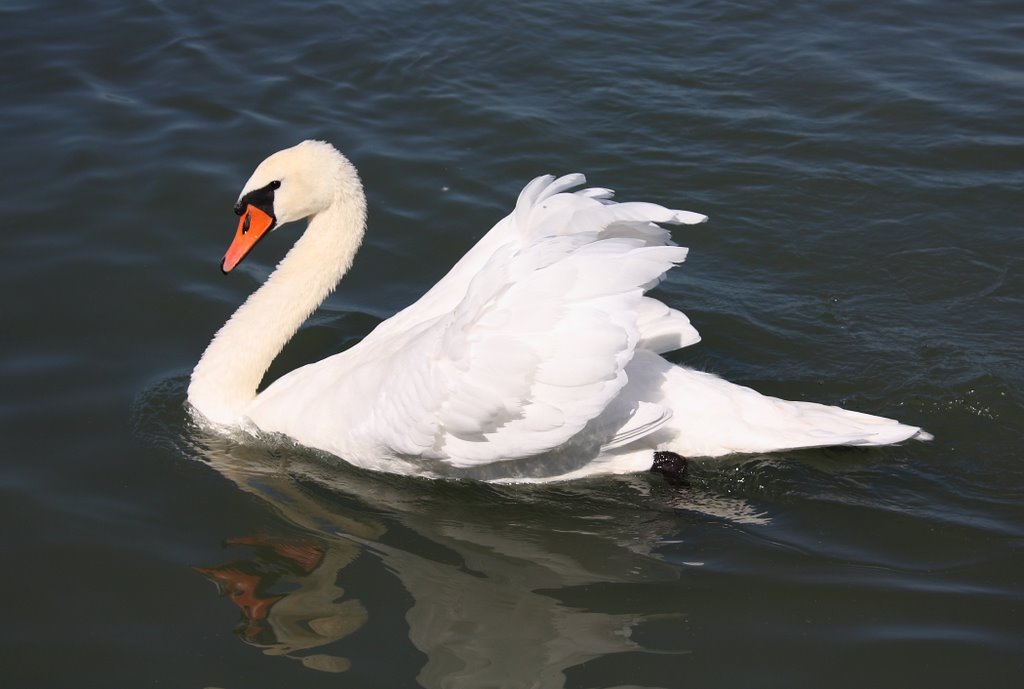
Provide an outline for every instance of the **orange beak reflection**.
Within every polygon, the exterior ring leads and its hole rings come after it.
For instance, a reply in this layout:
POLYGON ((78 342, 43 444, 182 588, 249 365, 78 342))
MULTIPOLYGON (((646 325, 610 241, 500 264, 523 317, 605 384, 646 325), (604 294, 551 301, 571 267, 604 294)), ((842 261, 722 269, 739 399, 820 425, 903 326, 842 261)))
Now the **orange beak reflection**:
POLYGON ((228 249, 223 259, 221 269, 225 275, 237 266, 261 238, 271 230, 277 221, 272 216, 249 203, 241 215, 234 239, 228 249))

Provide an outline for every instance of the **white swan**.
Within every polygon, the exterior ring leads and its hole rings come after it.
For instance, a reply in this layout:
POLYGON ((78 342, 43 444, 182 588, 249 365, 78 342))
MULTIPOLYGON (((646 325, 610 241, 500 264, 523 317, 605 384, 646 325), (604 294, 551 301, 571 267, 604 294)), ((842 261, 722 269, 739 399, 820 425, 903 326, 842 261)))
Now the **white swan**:
POLYGON ((882 445, 927 435, 921 429, 879 417, 812 403, 781 400, 666 361, 658 354, 696 343, 700 337, 683 314, 643 294, 688 253, 671 242, 668 232, 656 223, 691 224, 706 221, 706 216, 647 203, 614 203, 607 189, 571 190, 585 182, 581 175, 536 178, 524 188, 512 213, 497 224, 421 299, 386 321, 351 349, 288 373, 257 395, 257 387, 273 359, 349 269, 364 232, 367 204, 355 167, 329 143, 308 140, 265 159, 247 182, 234 209, 242 218, 221 266, 225 273, 234 268, 261 237, 282 224, 308 217, 308 228, 261 288, 251 295, 214 337, 192 373, 187 401, 211 423, 283 434, 359 466, 395 472, 535 480, 642 471, 651 467, 654 451, 669 451, 685 456, 710 456, 835 445, 882 445))

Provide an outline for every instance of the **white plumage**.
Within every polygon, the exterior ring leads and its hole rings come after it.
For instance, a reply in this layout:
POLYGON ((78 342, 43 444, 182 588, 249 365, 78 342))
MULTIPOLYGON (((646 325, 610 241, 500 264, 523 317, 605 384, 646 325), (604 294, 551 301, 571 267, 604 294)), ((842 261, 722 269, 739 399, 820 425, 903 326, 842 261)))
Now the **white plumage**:
POLYGON ((329 144, 309 141, 271 156, 256 169, 239 198, 243 218, 224 267, 228 271, 259 238, 249 231, 251 218, 267 212, 269 228, 308 216, 309 227, 272 275, 217 334, 193 373, 188 400, 199 413, 215 423, 280 433, 364 467, 397 472, 537 480, 649 469, 655 449, 691 457, 833 445, 878 445, 926 435, 917 428, 835 407, 775 399, 707 374, 675 366, 658 355, 699 342, 699 336, 684 314, 643 294, 686 257, 687 249, 674 245, 662 224, 690 224, 706 221, 705 216, 646 203, 615 203, 606 189, 572 190, 585 182, 581 175, 536 178, 524 188, 512 213, 493 228, 423 298, 386 321, 352 349, 288 373, 257 396, 256 387, 274 357, 347 270, 361 240, 365 223, 365 199, 354 167, 329 144))

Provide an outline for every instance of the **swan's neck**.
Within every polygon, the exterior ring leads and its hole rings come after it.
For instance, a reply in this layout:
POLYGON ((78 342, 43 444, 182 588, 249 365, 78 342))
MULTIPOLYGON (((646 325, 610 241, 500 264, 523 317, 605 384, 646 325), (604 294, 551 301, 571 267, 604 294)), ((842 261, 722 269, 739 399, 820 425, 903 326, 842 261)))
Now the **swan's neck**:
POLYGON ((188 396, 191 405, 210 421, 233 426, 241 421, 249 404, 255 399, 258 385, 272 362, 302 324, 331 292, 349 268, 362 239, 365 227, 366 201, 357 181, 354 186, 338 192, 331 206, 310 218, 307 229, 260 289, 253 293, 216 334, 192 373, 188 396))

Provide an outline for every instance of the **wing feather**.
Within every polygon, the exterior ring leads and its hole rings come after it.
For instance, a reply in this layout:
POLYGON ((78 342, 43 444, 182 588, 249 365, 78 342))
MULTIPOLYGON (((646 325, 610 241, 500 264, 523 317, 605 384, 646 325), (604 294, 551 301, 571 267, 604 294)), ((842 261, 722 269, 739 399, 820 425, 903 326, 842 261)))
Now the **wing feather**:
POLYGON ((661 223, 696 223, 705 217, 646 203, 614 203, 608 189, 570 190, 584 183, 582 174, 559 177, 541 176, 525 186, 511 215, 497 224, 452 270, 419 301, 384 323, 351 350, 292 372, 269 387, 252 407, 252 416, 262 428, 284 432, 304 442, 371 467, 390 456, 443 462, 460 468, 546 453, 566 446, 585 429, 600 428, 607 447, 616 447, 656 430, 671 414, 654 403, 613 401, 628 382, 626 368, 638 347, 660 348, 697 337, 685 316, 644 295, 674 265, 685 260, 687 249, 674 245, 661 223), (348 431, 343 434, 319 434, 308 429, 336 427, 340 419, 348 431))
POLYGON ((543 239, 519 251, 498 251, 471 284, 464 299, 451 314, 435 322, 387 364, 406 375, 387 378, 381 398, 402 400, 401 413, 396 414, 395 405, 385 405, 389 423, 378 425, 381 444, 401 450, 405 454, 440 460, 456 466, 468 466, 541 453, 563 445, 601 413, 628 381, 624 372, 640 338, 637 322, 645 288, 658 280, 665 271, 685 258, 686 249, 672 246, 651 247, 630 238, 598 239, 580 246, 580 234, 543 239), (434 416, 438 422, 428 443, 421 432, 415 446, 389 438, 393 430, 417 415, 434 416), (419 390, 417 395, 403 395, 400 390, 412 386, 419 390), (431 369, 445 373, 436 377, 425 373, 431 369))

